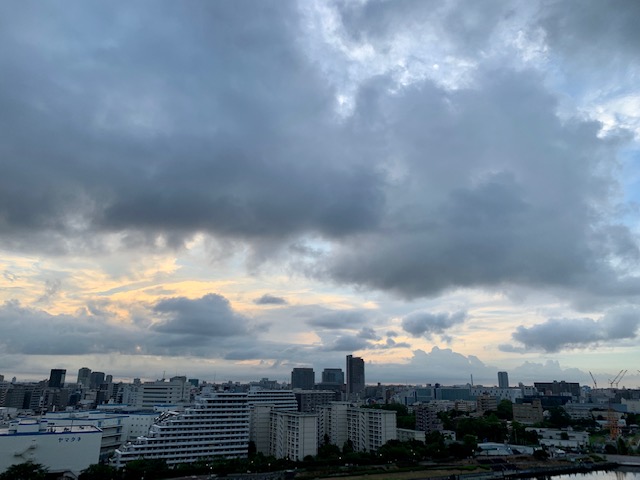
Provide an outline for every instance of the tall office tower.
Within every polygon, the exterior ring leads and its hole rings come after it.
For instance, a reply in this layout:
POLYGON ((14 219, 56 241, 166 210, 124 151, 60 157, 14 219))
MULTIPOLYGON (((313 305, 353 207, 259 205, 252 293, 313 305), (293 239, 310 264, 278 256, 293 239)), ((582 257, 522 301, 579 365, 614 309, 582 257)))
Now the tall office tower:
POLYGON ((498 384, 499 388, 509 388, 509 384, 508 373, 503 371, 502 372, 498 372, 498 384))
POLYGON ((313 368, 293 368, 291 375, 291 389, 297 388, 307 390, 313 390, 315 383, 315 374, 313 368))
POLYGON ((50 373, 50 377, 48 383, 48 387, 53 388, 62 388, 64 384, 65 380, 66 373, 66 369, 51 369, 50 373))
POLYGON ((78 372, 77 383, 82 385, 82 387, 87 389, 90 387, 91 369, 87 368, 88 367, 83 367, 78 370, 78 372))
POLYGON ((98 389, 102 383, 104 383, 105 376, 104 372, 99 372, 95 371, 90 374, 90 388, 93 389, 98 389))
POLYGON ((344 374, 341 368, 325 368, 322 373, 322 383, 340 384, 340 385, 344 384, 344 374))
POLYGON ((353 400, 363 396, 365 386, 365 367, 364 360, 360 357, 355 357, 351 355, 346 355, 346 394, 348 400, 353 400))

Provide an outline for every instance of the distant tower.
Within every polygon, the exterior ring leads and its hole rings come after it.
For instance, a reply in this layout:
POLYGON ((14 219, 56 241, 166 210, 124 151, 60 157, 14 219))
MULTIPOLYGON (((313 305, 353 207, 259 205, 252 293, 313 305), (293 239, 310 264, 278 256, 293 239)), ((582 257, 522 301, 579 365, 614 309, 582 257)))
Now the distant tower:
POLYGON ((105 378, 105 374, 106 373, 102 372, 95 371, 90 374, 90 388, 93 389, 99 389, 100 385, 104 382, 105 378))
POLYGON ((340 385, 344 384, 344 372, 339 368, 325 368, 322 373, 322 383, 338 384, 340 385))
POLYGON ((50 377, 48 383, 48 387, 53 388, 62 388, 64 384, 65 380, 66 373, 66 369, 51 369, 50 373, 50 377))
POLYGON ((78 371, 77 383, 82 385, 83 388, 88 389, 89 389, 90 385, 91 369, 90 369, 86 367, 81 367, 78 371))
POLYGON ((498 372, 498 384, 499 388, 509 388, 509 384, 508 373, 504 371, 500 372, 498 372))
POLYGON ((291 375, 291 389, 297 388, 305 390, 313 390, 315 383, 315 371, 311 368, 293 368, 291 375))
POLYGON ((348 400, 353 400, 363 396, 365 385, 365 367, 364 360, 360 357, 355 357, 351 355, 346 355, 346 394, 348 400))

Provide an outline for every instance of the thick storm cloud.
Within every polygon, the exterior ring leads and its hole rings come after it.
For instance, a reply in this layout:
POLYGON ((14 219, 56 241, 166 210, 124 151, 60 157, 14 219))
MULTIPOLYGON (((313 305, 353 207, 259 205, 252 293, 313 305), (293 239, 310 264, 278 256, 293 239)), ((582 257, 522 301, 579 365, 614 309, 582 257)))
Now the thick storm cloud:
MULTIPOLYGON (((357 91, 352 114, 339 121, 336 115, 336 88, 309 59, 296 40, 303 34, 298 10, 283 2, 242 2, 238 4, 202 4, 196 9, 161 2, 153 9, 123 4, 123 14, 79 4, 74 16, 83 21, 69 33, 69 17, 53 8, 46 30, 41 32, 27 10, 8 8, 0 56, 9 74, 2 77, 0 90, 3 124, 0 155, 7 160, 0 184, 1 235, 6 245, 22 250, 89 251, 106 247, 99 235, 118 235, 122 246, 179 246, 198 232, 241 240, 257 248, 266 241, 276 250, 294 238, 317 233, 333 243, 329 255, 313 270, 338 282, 391 291, 403 297, 430 296, 454 287, 499 286, 507 282, 535 287, 559 286, 580 291, 597 289, 600 282, 622 283, 611 261, 638 263, 638 247, 629 230, 610 217, 617 140, 599 138, 599 124, 577 118, 561 120, 556 114, 558 101, 535 71, 477 67, 472 85, 452 91, 427 79, 399 88, 388 74, 364 82, 357 91)), ((343 13, 344 28, 363 40, 366 25, 384 24, 382 41, 392 42, 399 33, 395 18, 411 19, 408 10, 374 2, 343 13)), ((491 38, 492 28, 476 21, 481 12, 459 10, 447 5, 443 28, 450 22, 467 26, 451 48, 467 55, 491 38)), ((503 4, 493 3, 480 14, 499 20, 505 15, 503 4)))

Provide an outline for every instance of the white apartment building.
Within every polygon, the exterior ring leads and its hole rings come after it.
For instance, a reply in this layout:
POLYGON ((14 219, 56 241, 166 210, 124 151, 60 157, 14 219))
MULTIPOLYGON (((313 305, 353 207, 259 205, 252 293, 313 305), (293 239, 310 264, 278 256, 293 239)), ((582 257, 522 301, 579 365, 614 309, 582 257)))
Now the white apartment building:
POLYGON ((258 405, 273 405, 276 410, 291 411, 298 411, 298 404, 294 392, 291 390, 272 390, 262 389, 259 387, 251 387, 250 391, 247 394, 247 398, 248 402, 251 407, 258 405))
POLYGON ((396 423, 396 412, 387 410, 353 407, 347 402, 333 402, 326 406, 319 407, 318 412, 318 441, 323 443, 326 434, 332 444, 342 447, 347 440, 352 441, 355 451, 375 451, 390 440, 397 438, 396 423))
POLYGON ((318 448, 317 429, 318 416, 314 414, 307 414, 291 411, 276 410, 273 405, 259 405, 254 407, 251 412, 251 426, 250 439, 255 443, 257 451, 267 455, 272 455, 277 458, 288 458, 292 460, 301 460, 308 455, 317 455, 318 448))
POLYGON ((519 388, 503 388, 495 387, 473 386, 469 388, 471 397, 491 396, 496 398, 499 403, 502 400, 509 400, 514 404, 518 398, 523 398, 523 391, 519 388))
POLYGON ((317 415, 297 412, 272 410, 270 413, 270 454, 277 458, 287 458, 291 460, 299 461, 303 460, 305 456, 310 455, 315 456, 318 452, 317 429, 318 423, 318 419, 317 415))
POLYGON ((324 437, 327 436, 330 443, 341 448, 348 439, 348 430, 347 415, 348 409, 352 407, 350 402, 333 402, 328 405, 321 406, 317 409, 318 417, 318 441, 320 445, 324 443, 324 437))
POLYGON ((535 431, 538 435, 540 445, 551 447, 574 449, 575 450, 589 446, 589 432, 577 431, 569 429, 564 430, 558 429, 529 427, 525 431, 535 431))
POLYGON ((396 412, 387 410, 364 408, 351 408, 347 410, 348 432, 348 437, 353 443, 355 451, 368 452, 375 451, 388 441, 397 438, 396 423, 396 412))
POLYGON ((132 406, 139 409, 152 409, 157 405, 189 403, 191 385, 186 381, 186 377, 173 377, 169 381, 161 380, 136 384, 126 384, 122 386, 122 403, 132 406))
POLYGON ((99 428, 90 425, 52 426, 46 420, 30 419, 20 419, 10 422, 9 428, 0 430, 0 472, 4 471, 12 465, 19 464, 29 461, 40 464, 49 469, 50 473, 72 472, 75 476, 92 464, 98 464, 102 433, 99 428))
POLYGON ((183 413, 166 411, 157 418, 147 436, 138 437, 134 442, 129 442, 116 450, 112 463, 118 468, 124 466, 127 462, 143 457, 149 459, 163 459, 170 465, 193 462, 200 459, 216 457, 237 458, 246 457, 248 452, 250 417, 249 405, 246 393, 215 392, 198 398, 194 407, 187 408, 183 413))

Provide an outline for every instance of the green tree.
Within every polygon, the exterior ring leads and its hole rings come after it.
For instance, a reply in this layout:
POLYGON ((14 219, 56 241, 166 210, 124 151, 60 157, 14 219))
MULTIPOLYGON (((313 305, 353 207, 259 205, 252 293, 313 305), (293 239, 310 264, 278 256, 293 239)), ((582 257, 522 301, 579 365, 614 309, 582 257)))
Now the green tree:
POLYGON ((509 421, 513 420, 513 405, 510 400, 504 399, 498 404, 496 412, 498 419, 505 420, 509 421))
POLYGON ((546 422, 550 427, 555 428, 565 428, 571 425, 572 421, 569 415, 563 407, 558 406, 556 407, 552 407, 548 410, 550 415, 548 421, 546 422))
POLYGON ((123 470, 123 480, 139 480, 143 478, 146 480, 156 480, 165 478, 169 471, 169 469, 165 461, 160 459, 139 459, 127 463, 123 470))
POLYGON ((616 443, 617 451, 620 455, 626 455, 629 453, 629 449, 627 444, 623 438, 619 436, 616 443))
POLYGON ((326 459, 337 458, 340 456, 341 452, 338 446, 331 443, 326 443, 319 447, 317 457, 322 459, 326 459))
POLYGON ((79 480, 114 480, 119 478, 119 474, 118 470, 114 467, 108 465, 100 464, 92 464, 79 475, 79 480))
POLYGON ((352 440, 348 439, 344 444, 342 448, 342 453, 344 454, 353 453, 354 451, 354 446, 352 440))
POLYGON ((4 473, 0 474, 0 480, 40 480, 45 479, 48 471, 43 465, 34 463, 28 460, 27 462, 19 464, 11 465, 4 473))

